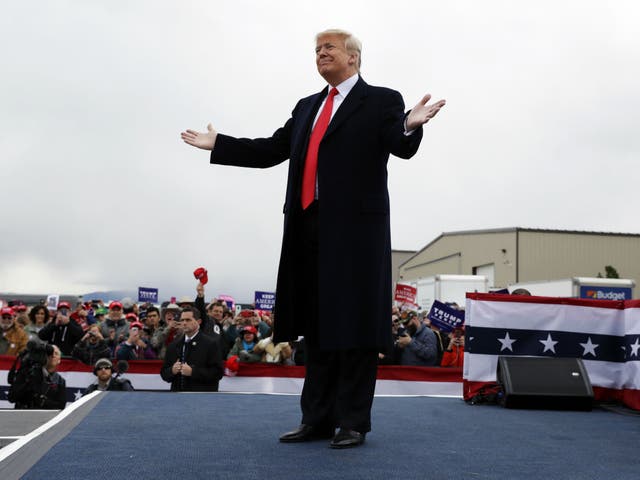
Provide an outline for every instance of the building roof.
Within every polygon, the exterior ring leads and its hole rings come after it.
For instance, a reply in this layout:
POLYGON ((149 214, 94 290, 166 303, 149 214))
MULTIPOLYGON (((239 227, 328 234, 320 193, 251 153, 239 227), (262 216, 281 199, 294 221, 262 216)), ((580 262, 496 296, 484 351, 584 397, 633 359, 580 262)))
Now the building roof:
POLYGON ((513 227, 501 228, 444 232, 419 250, 398 267, 402 267, 442 238, 448 236, 471 235, 482 234, 505 233, 531 232, 567 234, 590 235, 615 236, 637 237, 640 238, 640 234, 634 233, 606 232, 570 230, 568 230, 533 228, 513 227))

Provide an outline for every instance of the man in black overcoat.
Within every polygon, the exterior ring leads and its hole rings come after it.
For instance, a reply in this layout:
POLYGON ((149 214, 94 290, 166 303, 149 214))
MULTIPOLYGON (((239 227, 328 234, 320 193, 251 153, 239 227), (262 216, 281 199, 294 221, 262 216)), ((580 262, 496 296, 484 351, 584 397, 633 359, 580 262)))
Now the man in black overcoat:
POLYGON ((171 391, 207 391, 214 392, 218 391, 219 380, 223 377, 223 369, 220 348, 218 341, 200 332, 199 327, 201 322, 199 312, 195 307, 187 306, 182 309, 180 321, 184 330, 184 335, 174 341, 168 346, 160 376, 167 382, 171 382, 171 391))
MULTIPOLYGON (((352 34, 339 30, 328 30, 316 35, 316 62, 318 71, 329 85, 320 92, 300 100, 295 107, 289 120, 269 138, 245 139, 218 134, 209 123, 205 133, 188 130, 180 134, 184 142, 211 151, 210 163, 257 168, 271 167, 289 159, 288 180, 284 209, 284 229, 276 291, 274 342, 290 341, 304 334, 307 351, 305 381, 301 399, 302 425, 280 437, 281 442, 296 442, 332 437, 331 448, 345 448, 361 445, 370 427, 370 412, 375 388, 377 353, 391 347, 391 256, 387 162, 390 154, 407 159, 416 153, 422 137, 422 128, 444 105, 444 100, 430 104, 428 94, 406 115, 401 94, 388 88, 369 86, 360 76, 361 44, 352 34), (329 126, 321 127, 326 112, 329 126)), ((286 96, 286 84, 278 94, 286 96)))

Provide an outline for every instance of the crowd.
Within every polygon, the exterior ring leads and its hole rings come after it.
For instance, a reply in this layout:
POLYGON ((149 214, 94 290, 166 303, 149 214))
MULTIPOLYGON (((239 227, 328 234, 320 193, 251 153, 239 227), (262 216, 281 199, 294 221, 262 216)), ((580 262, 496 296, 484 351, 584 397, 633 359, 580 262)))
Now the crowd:
MULTIPOLYGON (((223 300, 214 299, 206 304, 203 284, 198 283, 195 298, 184 297, 173 303, 165 302, 159 307, 149 303, 137 303, 128 298, 108 303, 98 300, 71 305, 62 300, 52 312, 43 303, 30 307, 14 301, 1 310, 0 354, 24 357, 27 352, 41 346, 47 346, 47 357, 40 360, 40 367, 45 378, 54 375, 61 356, 74 358, 93 367, 97 380, 87 391, 98 389, 131 390, 132 386, 112 372, 117 361, 140 360, 163 360, 162 378, 171 384, 172 390, 216 390, 225 367, 235 370, 239 362, 261 362, 286 365, 304 365, 304 338, 294 342, 274 343, 272 339, 273 313, 250 309, 233 312, 223 300), (203 364, 191 372, 194 361, 185 361, 185 351, 203 364), (199 344, 191 339, 200 333, 199 344)), ((379 363, 386 365, 434 366, 462 367, 464 348, 464 330, 460 328, 446 334, 431 324, 425 313, 394 307, 390 323, 394 341, 387 352, 379 353, 379 363)), ((56 373, 56 393, 61 380, 56 373)))

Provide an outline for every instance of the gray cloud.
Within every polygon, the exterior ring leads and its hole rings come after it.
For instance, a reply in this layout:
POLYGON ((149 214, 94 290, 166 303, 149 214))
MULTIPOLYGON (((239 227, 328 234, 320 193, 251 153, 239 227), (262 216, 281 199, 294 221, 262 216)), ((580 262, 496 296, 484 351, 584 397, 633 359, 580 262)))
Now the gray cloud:
POLYGON ((210 294, 230 293, 243 302, 251 299, 253 291, 274 289, 281 234, 286 164, 263 172, 208 165, 208 154, 182 145, 178 133, 186 127, 202 129, 210 120, 219 131, 240 136, 267 136, 284 123, 298 98, 323 88, 313 62, 313 34, 333 25, 351 29, 364 41, 363 74, 368 82, 399 89, 409 108, 428 92, 449 102, 439 116, 426 127, 422 148, 410 162, 392 159, 389 166, 393 247, 416 250, 444 231, 517 226, 635 232, 635 186, 638 152, 640 48, 636 34, 640 8, 633 2, 538 2, 526 6, 510 2, 325 2, 321 11, 303 2, 153 2, 142 0, 135 2, 42 2, 38 5, 6 4, 0 14, 0 40, 4 46, 0 151, 2 156, 0 290, 73 293, 102 288, 160 287, 161 298, 193 292, 192 269, 203 264, 210 270, 210 294))

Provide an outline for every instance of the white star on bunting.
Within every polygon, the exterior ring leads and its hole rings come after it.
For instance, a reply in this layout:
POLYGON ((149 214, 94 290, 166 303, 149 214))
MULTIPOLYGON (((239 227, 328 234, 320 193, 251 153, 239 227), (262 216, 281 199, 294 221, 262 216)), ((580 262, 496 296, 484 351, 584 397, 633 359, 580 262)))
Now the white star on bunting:
POLYGON ((79 400, 82 396, 82 392, 81 390, 77 390, 74 394, 74 401, 75 401, 79 400))
POLYGON ((544 353, 548 350, 555 354, 555 345, 559 342, 557 341, 553 341, 552 337, 551 336, 549 332, 546 340, 540 340, 538 341, 544 345, 544 349, 542 353, 544 353))
POLYGON ((638 351, 640 348, 640 338, 636 338, 636 339, 635 343, 630 345, 632 351, 630 355, 631 356, 638 356, 638 351))
POLYGON ((585 356, 589 353, 596 357, 595 349, 600 345, 598 344, 593 344, 590 337, 588 337, 588 339, 587 343, 580 343, 580 344, 583 348, 584 349, 583 356, 585 356))
POLYGON ((498 338, 498 340, 502 345, 500 352, 506 349, 512 350, 511 351, 513 352, 512 344, 516 341, 518 340, 516 339, 512 339, 509 337, 509 333, 507 332, 504 338, 498 338))

